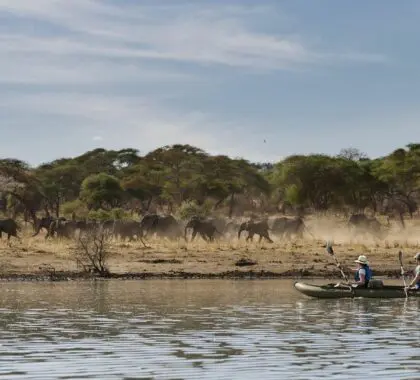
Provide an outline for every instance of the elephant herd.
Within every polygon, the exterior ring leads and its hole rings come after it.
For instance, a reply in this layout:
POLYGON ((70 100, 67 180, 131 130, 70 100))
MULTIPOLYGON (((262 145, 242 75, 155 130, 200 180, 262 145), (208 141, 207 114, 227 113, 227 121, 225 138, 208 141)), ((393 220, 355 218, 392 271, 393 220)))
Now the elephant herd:
MULTIPOLYGON (((68 220, 62 217, 56 218, 49 216, 37 220, 34 228, 35 232, 32 236, 38 235, 42 229, 46 230, 45 239, 56 236, 62 238, 71 238, 75 236, 76 231, 85 232, 103 230, 116 238, 133 240, 138 239, 144 243, 143 238, 154 235, 161 238, 176 239, 182 238, 188 241, 189 231, 191 236, 190 240, 193 241, 198 235, 206 241, 212 241, 218 237, 231 237, 236 236, 239 240, 243 232, 247 232, 246 242, 252 240, 255 235, 259 235, 259 242, 264 239, 268 242, 273 243, 270 233, 280 238, 303 237, 304 231, 313 236, 301 217, 290 218, 286 217, 276 217, 269 223, 268 219, 251 219, 244 222, 232 221, 222 218, 206 218, 195 216, 185 223, 177 220, 171 215, 147 214, 140 221, 130 220, 108 220, 99 222, 92 220, 68 220)), ((376 218, 370 218, 362 214, 355 214, 350 217, 347 223, 348 228, 357 233, 364 233, 368 231, 375 236, 380 237, 382 232, 382 226, 376 218)), ((20 228, 13 219, 2 219, 0 223, 0 239, 3 232, 8 235, 8 241, 12 235, 19 239, 17 232, 20 228)))
MULTIPOLYGON (((238 239, 245 230, 248 234, 246 241, 252 240, 254 235, 259 235, 261 242, 263 238, 272 243, 269 232, 282 237, 294 235, 301 237, 305 228, 302 218, 287 218, 283 217, 275 219, 270 229, 267 219, 257 221, 252 219, 242 223, 221 218, 207 218, 195 216, 185 223, 179 221, 172 215, 147 214, 140 221, 130 220, 108 220, 99 222, 92 220, 68 220, 63 217, 55 218, 51 216, 43 217, 37 220, 34 229, 33 237, 38 235, 42 230, 46 231, 45 240, 50 237, 71 238, 75 236, 76 230, 82 233, 101 230, 106 231, 116 238, 133 240, 137 238, 141 240, 149 236, 155 235, 162 238, 177 239, 182 238, 188 241, 188 236, 192 242, 198 234, 204 241, 212 241, 216 238, 237 235, 238 239)), ((11 236, 18 237, 17 232, 19 227, 13 219, 2 219, 0 223, 0 238, 2 232, 8 234, 8 240, 11 236)))

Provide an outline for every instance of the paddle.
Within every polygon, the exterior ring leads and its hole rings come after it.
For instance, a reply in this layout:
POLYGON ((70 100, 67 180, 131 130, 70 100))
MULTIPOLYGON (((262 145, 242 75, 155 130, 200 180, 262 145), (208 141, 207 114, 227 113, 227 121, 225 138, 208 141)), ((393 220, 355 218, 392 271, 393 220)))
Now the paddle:
POLYGON ((334 257, 336 263, 338 268, 339 268, 342 275, 346 282, 346 286, 347 286, 350 288, 352 295, 353 298, 355 295, 354 289, 349 282, 349 281, 345 273, 344 272, 340 263, 335 255, 334 251, 332 247, 332 244, 328 241, 326 245, 326 247, 327 253, 334 257))
POLYGON ((346 282, 349 283, 349 281, 347 277, 342 268, 340 263, 335 255, 334 251, 332 247, 332 244, 328 241, 326 245, 326 249, 327 253, 331 255, 335 260, 338 268, 339 268, 342 275, 346 282))
POLYGON ((398 258, 399 256, 399 261, 401 269, 401 273, 403 280, 404 284, 404 288, 406 296, 407 299, 408 295, 407 287, 404 274, 405 274, 403 266, 402 257, 402 251, 399 251, 398 258))

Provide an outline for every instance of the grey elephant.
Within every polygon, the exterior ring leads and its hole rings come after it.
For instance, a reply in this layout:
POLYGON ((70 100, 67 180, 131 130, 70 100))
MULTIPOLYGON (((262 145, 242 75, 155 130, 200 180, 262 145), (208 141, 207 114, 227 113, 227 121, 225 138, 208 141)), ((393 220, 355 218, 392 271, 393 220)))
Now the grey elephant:
POLYGON ((221 235, 223 234, 219 231, 217 229, 213 222, 214 221, 204 219, 196 216, 191 218, 185 227, 185 232, 184 237, 187 242, 187 231, 192 228, 192 235, 191 240, 192 242, 195 238, 198 233, 206 241, 213 241, 216 233, 221 235))
POLYGON ((363 214, 354 214, 350 216, 350 217, 347 223, 348 227, 353 230, 357 234, 363 234, 370 233, 375 236, 379 238, 383 236, 384 231, 382 230, 382 226, 380 222, 374 217, 369 217, 363 214))
POLYGON ((47 216, 45 217, 41 217, 43 218, 37 220, 34 227, 35 231, 32 237, 37 236, 42 229, 45 229, 47 232, 45 239, 47 239, 50 235, 50 227, 53 222, 58 221, 66 221, 66 218, 62 217, 56 218, 51 216, 47 216))
POLYGON ((246 241, 252 240, 254 235, 256 234, 260 236, 259 241, 260 243, 264 237, 268 242, 273 243, 273 241, 270 237, 268 232, 269 228, 267 220, 259 221, 249 220, 251 221, 243 222, 240 226, 238 232, 238 239, 240 238, 241 234, 244 230, 248 232, 248 237, 247 235, 246 241))
POLYGON ((1 219, 0 222, 0 238, 2 238, 2 233, 8 234, 7 235, 7 240, 10 241, 10 237, 12 236, 19 240, 20 242, 21 238, 17 235, 17 231, 20 229, 18 225, 14 219, 9 218, 7 219, 1 219))
POLYGON ((132 241, 136 238, 140 240, 144 244, 142 237, 143 237, 143 233, 140 222, 132 220, 115 220, 113 227, 113 236, 122 240, 129 239, 127 240, 132 241))
POLYGON ((172 239, 182 237, 182 230, 180 225, 178 221, 171 215, 166 215, 150 214, 144 216, 140 223, 144 236, 156 233, 157 236, 166 237, 172 239))
POLYGON ((74 237, 75 233, 78 228, 77 223, 76 221, 70 220, 57 219, 53 221, 50 224, 46 238, 51 236, 52 237, 56 236, 59 238, 65 238, 70 239, 74 237))
POLYGON ((290 237, 294 235, 301 238, 303 237, 303 233, 306 227, 301 217, 290 218, 284 217, 280 217, 275 219, 272 225, 271 229, 274 235, 278 235, 282 237, 290 237))

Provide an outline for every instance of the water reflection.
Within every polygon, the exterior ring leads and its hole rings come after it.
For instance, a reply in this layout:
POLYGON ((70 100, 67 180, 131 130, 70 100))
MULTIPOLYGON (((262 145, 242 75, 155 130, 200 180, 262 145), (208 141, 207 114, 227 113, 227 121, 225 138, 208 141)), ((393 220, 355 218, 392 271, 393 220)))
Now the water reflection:
POLYGON ((180 379, 189 378, 218 379, 222 378, 233 379, 278 378, 308 379, 322 376, 332 379, 343 379, 364 376, 369 368, 369 378, 419 379, 420 367, 419 300, 389 300, 369 299, 317 300, 304 297, 293 289, 291 281, 279 280, 253 281, 201 280, 171 281, 96 281, 89 283, 3 283, 0 299, 0 375, 9 379, 52 379, 89 378, 106 379, 139 378, 180 379))

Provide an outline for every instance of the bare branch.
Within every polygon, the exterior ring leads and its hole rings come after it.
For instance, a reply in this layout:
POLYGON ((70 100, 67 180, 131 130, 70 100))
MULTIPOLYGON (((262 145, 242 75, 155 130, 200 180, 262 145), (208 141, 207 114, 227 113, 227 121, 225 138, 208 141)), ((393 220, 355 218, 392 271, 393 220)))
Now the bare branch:
POLYGON ((97 273, 102 276, 109 276, 110 273, 107 266, 107 261, 109 254, 109 233, 103 230, 97 230, 95 231, 90 231, 79 235, 78 242, 74 258, 78 266, 82 267, 84 271, 97 273))

